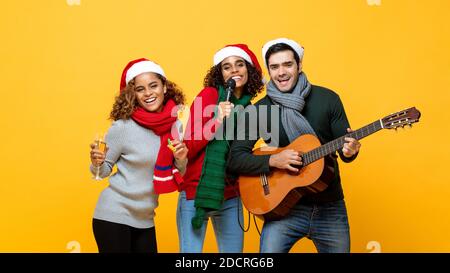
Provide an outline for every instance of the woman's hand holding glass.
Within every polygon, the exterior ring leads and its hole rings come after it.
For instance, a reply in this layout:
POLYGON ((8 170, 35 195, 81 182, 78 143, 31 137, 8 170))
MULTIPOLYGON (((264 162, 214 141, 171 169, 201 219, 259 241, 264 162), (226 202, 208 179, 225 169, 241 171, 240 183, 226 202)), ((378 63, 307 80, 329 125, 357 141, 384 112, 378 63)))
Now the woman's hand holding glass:
POLYGON ((174 151, 173 149, 174 158, 181 161, 187 159, 188 149, 185 143, 180 141, 176 139, 171 141, 172 147, 173 145, 174 151))
POLYGON ((103 163, 105 160, 106 154, 108 150, 108 148, 104 140, 104 139, 103 135, 99 134, 94 141, 95 142, 90 144, 91 151, 90 152, 90 157, 92 164, 95 168, 95 175, 94 179, 97 180, 101 180, 100 173, 100 168, 103 163))

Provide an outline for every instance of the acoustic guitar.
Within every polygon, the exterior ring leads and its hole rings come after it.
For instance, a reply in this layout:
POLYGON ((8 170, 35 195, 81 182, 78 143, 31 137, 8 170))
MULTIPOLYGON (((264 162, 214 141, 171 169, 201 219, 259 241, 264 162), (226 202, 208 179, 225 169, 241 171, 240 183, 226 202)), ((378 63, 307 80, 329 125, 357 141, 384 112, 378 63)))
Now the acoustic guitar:
POLYGON ((323 145, 320 142, 316 136, 307 134, 299 137, 286 147, 280 148, 271 148, 265 147, 253 150, 253 155, 260 155, 275 154, 287 149, 293 149, 301 154, 303 164, 298 172, 294 173, 286 170, 279 169, 275 169, 269 174, 261 174, 257 176, 240 175, 239 179, 239 187, 242 200, 245 207, 253 214, 265 220, 276 220, 285 217, 303 195, 318 193, 326 189, 328 185, 334 178, 334 172, 332 156, 336 156, 336 151, 342 148, 345 142, 344 137, 351 137, 359 140, 382 129, 396 129, 400 127, 410 126, 414 123, 418 122, 421 114, 415 107, 408 109, 392 114, 336 139, 323 145))

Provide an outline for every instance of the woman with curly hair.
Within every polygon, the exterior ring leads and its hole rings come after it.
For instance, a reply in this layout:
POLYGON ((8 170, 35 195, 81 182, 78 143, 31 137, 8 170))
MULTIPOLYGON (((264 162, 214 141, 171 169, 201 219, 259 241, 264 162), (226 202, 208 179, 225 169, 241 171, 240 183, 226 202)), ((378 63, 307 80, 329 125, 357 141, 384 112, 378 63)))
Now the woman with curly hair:
POLYGON ((176 119, 178 106, 185 103, 184 95, 177 85, 167 79, 163 70, 159 65, 146 59, 138 59, 128 63, 123 72, 120 85, 120 95, 116 97, 110 117, 114 121, 106 136, 107 149, 105 154, 101 152, 91 143, 91 173, 95 168, 99 168, 100 177, 104 178, 110 175, 115 164, 118 171, 109 177, 109 186, 102 191, 96 206, 93 218, 93 232, 100 252, 134 252, 157 253, 156 235, 154 221, 154 211, 158 204, 158 194, 170 192, 178 190, 187 164, 187 148, 185 144, 179 141, 179 133, 182 123, 176 119), (168 147, 170 140, 173 147, 168 147))
MULTIPOLYGON (((243 219, 241 202, 238 191, 237 179, 226 173, 226 165, 230 144, 229 140, 223 139, 221 131, 230 127, 222 122, 236 122, 236 112, 232 112, 235 105, 244 107, 250 104, 250 100, 258 94, 263 88, 261 69, 256 57, 246 44, 234 44, 222 48, 215 54, 213 59, 214 65, 208 72, 204 79, 204 88, 194 100, 191 106, 191 114, 187 124, 185 136, 185 141, 188 148, 188 163, 186 172, 179 196, 177 212, 177 223, 179 238, 180 252, 202 252, 208 219, 211 218, 220 253, 243 252, 243 231, 240 225, 243 219), (230 79, 235 80, 235 88, 230 100, 228 102, 225 86, 230 79), (207 109, 215 106, 215 111, 209 114, 207 109)), ((225 132, 228 137, 230 132, 225 132)))

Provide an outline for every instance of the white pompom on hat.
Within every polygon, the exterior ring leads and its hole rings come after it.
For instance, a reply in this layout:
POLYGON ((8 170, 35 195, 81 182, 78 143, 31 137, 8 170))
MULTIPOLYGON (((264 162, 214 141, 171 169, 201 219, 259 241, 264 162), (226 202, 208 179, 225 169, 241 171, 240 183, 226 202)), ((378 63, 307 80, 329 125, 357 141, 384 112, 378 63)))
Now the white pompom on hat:
POLYGON ((292 40, 285 38, 277 38, 279 39, 272 40, 268 42, 263 46, 262 51, 262 57, 264 61, 265 66, 268 67, 268 65, 266 62, 266 54, 270 47, 271 47, 276 44, 281 44, 279 43, 285 44, 289 46, 298 54, 300 61, 303 59, 304 49, 303 47, 296 42, 292 40))

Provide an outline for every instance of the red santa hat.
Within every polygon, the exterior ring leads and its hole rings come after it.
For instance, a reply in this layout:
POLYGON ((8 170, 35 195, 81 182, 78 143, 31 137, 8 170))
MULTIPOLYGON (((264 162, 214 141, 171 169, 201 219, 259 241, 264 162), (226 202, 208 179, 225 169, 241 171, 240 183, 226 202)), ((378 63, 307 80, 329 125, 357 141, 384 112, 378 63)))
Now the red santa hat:
POLYGON ((254 53, 250 50, 246 44, 229 44, 231 45, 226 45, 226 46, 215 53, 213 60, 214 65, 216 65, 220 63, 225 59, 231 56, 237 56, 242 58, 248 62, 252 65, 260 72, 262 71, 259 63, 254 53))
POLYGON ((304 52, 304 48, 296 42, 292 40, 285 38, 277 38, 279 39, 272 40, 268 42, 263 46, 262 51, 262 55, 264 62, 264 63, 267 68, 266 58, 266 54, 270 47, 276 44, 282 43, 287 45, 291 47, 297 54, 299 56, 300 62, 303 58, 304 52))
POLYGON ((165 77, 165 75, 164 71, 161 66, 145 58, 138 58, 140 59, 133 60, 128 63, 124 69, 122 73, 120 85, 120 91, 124 90, 128 83, 134 78, 142 73, 151 72, 158 74, 164 77, 165 77))

